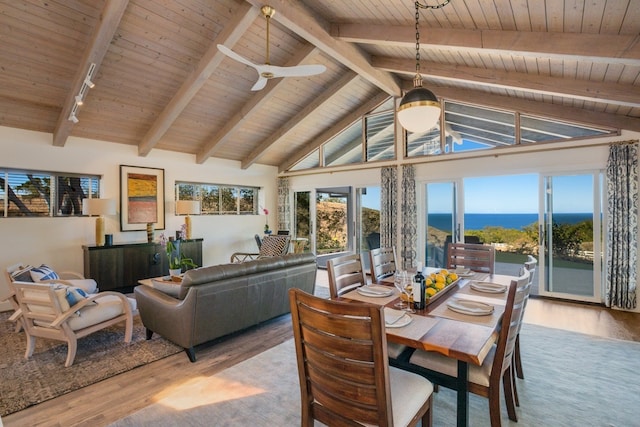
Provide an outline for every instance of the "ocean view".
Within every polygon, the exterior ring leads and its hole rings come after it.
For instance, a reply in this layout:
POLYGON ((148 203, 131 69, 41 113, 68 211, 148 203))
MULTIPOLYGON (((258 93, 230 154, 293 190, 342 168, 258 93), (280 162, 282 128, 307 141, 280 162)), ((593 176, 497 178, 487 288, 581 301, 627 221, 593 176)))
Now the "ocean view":
MULTIPOLYGON (((495 226, 510 229, 516 229, 520 230, 529 225, 538 221, 538 213, 512 214, 497 214, 475 213, 464 214, 464 226, 466 230, 480 230, 488 226, 495 226)), ((568 224, 573 224, 592 219, 592 213, 557 213, 553 215, 554 222, 568 224)), ((430 214, 428 217, 428 225, 446 231, 451 230, 451 214, 430 214)))

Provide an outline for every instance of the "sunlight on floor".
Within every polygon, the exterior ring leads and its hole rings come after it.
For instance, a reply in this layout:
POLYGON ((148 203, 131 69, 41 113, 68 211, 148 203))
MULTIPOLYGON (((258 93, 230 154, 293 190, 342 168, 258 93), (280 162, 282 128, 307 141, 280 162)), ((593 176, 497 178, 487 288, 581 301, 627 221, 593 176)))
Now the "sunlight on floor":
POLYGON ((261 394, 266 392, 266 390, 241 383, 217 377, 198 377, 190 380, 177 386, 167 388, 153 398, 153 401, 175 410, 186 410, 201 406, 214 404, 226 401, 244 398, 261 394))

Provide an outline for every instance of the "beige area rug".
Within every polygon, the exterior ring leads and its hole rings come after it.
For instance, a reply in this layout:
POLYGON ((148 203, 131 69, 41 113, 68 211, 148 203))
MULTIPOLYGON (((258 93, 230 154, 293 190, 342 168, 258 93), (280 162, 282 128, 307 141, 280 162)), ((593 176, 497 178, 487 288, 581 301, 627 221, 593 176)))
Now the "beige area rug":
POLYGON ((180 352, 181 348, 155 334, 148 342, 145 337, 145 330, 139 318, 135 316, 132 342, 128 344, 124 342, 124 326, 117 325, 97 332, 78 341, 78 347, 74 363, 71 367, 64 368, 67 352, 66 344, 53 340, 37 339, 34 355, 28 360, 24 358, 26 339, 23 332, 18 333, 14 332, 14 324, 7 321, 10 312, 0 312, 0 416, 4 416, 138 367, 180 352))
MULTIPOLYGON (((521 334, 524 364, 526 379, 517 381, 522 406, 518 409, 519 423, 508 421, 503 402, 502 426, 531 427, 636 426, 640 425, 637 402, 640 394, 640 343, 604 339, 592 336, 525 324, 521 334)), ((111 425, 112 427, 167 426, 299 426, 300 402, 298 380, 293 341, 289 341, 211 377, 194 380, 158 402, 111 425)), ((434 426, 455 426, 455 392, 441 387, 434 400, 434 426)), ((490 426, 487 399, 472 395, 470 401, 470 426, 490 426)))

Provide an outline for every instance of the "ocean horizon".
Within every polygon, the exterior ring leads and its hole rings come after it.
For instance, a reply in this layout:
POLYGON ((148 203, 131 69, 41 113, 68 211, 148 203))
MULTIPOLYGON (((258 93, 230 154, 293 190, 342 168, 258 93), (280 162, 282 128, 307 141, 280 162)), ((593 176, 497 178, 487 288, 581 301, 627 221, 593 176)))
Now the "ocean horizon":
MULTIPOLYGON (((468 213, 464 215, 464 226, 465 230, 481 230, 487 227, 502 227, 506 229, 514 229, 521 230, 527 226, 538 222, 538 213, 524 213, 510 214, 502 213, 498 214, 488 213, 468 213)), ((554 222, 561 224, 574 224, 593 219, 593 213, 555 213, 553 217, 554 222)), ((428 225, 446 231, 451 229, 451 214, 445 214, 437 213, 427 215, 428 225)))

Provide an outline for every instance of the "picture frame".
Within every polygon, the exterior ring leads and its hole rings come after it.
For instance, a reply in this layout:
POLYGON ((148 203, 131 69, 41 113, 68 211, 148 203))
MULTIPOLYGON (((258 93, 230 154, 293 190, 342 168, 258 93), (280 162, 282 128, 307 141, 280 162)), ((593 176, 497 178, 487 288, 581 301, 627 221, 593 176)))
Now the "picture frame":
POLYGON ((164 170, 159 168, 141 167, 126 165, 120 165, 120 215, 121 231, 146 231, 148 223, 153 223, 155 229, 165 230, 165 193, 164 170))

